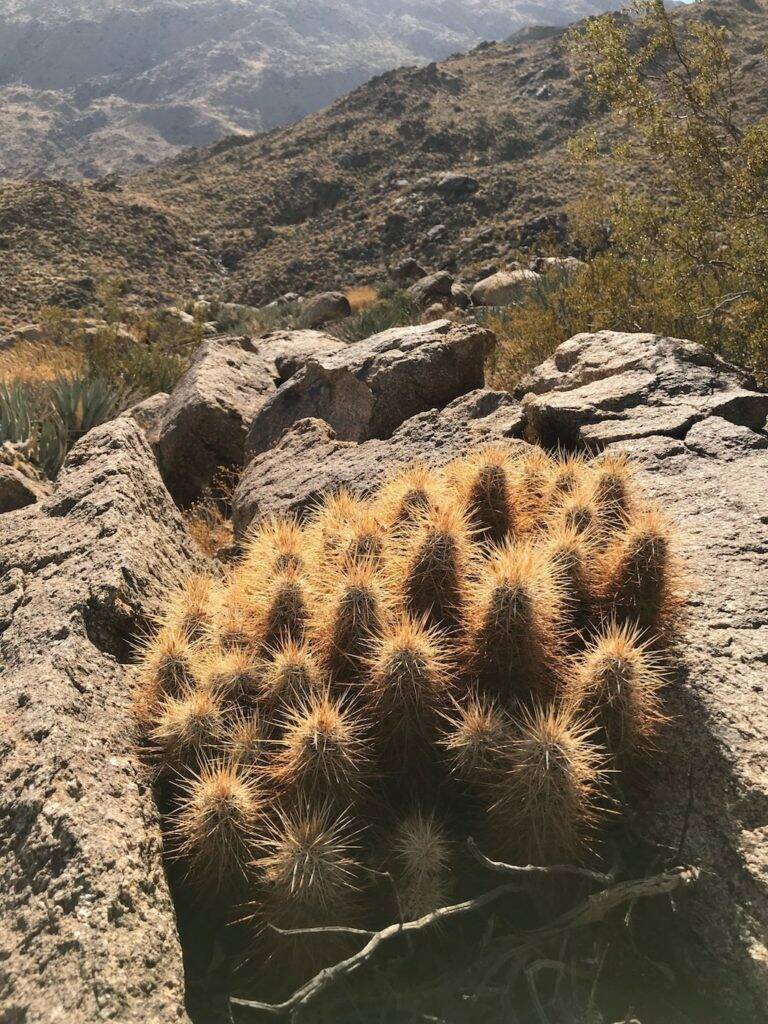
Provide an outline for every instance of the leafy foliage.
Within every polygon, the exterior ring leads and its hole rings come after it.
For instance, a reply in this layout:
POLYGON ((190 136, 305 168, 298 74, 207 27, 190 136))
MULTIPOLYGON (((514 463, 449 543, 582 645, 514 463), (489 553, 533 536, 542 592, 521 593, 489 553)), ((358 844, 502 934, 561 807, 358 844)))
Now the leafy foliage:
POLYGON ((768 371, 768 120, 745 125, 739 117, 739 95, 724 28, 665 9, 662 0, 638 0, 636 21, 613 15, 597 17, 570 35, 570 54, 598 106, 607 107, 613 127, 600 137, 584 133, 571 146, 572 156, 587 178, 585 197, 572 208, 572 233, 591 263, 586 271, 501 316, 495 324, 501 339, 494 369, 499 383, 510 386, 565 339, 580 331, 607 329, 657 332, 696 340, 725 357, 764 374, 768 371))

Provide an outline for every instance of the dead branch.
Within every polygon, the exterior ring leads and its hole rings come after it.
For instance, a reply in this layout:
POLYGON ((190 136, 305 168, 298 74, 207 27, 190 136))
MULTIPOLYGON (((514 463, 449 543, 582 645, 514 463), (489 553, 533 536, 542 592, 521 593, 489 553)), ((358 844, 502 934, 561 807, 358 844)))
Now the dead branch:
MULTIPOLYGON (((365 946, 356 953, 331 967, 323 969, 282 1003, 271 1004, 232 996, 229 1001, 233 1004, 276 1017, 292 1016, 306 1007, 336 982, 348 976, 372 959, 379 948, 389 940, 401 935, 423 931, 448 920, 482 908, 510 893, 524 891, 522 885, 510 883, 498 887, 474 899, 438 909, 417 920, 393 924, 371 935, 365 946)), ((513 934, 506 945, 503 961, 544 944, 554 938, 602 920, 617 906, 639 899, 671 893, 696 881, 700 873, 698 868, 688 866, 675 868, 650 877, 617 883, 593 894, 543 927, 513 934)), ((333 932, 340 929, 331 927, 304 930, 313 933, 333 932)), ((290 932, 295 935, 303 930, 294 929, 290 932)), ((352 929, 343 929, 353 934, 352 929)))
MULTIPOLYGON (((305 1007, 333 983, 348 975, 370 960, 380 946, 393 938, 405 934, 422 931, 451 919, 482 908, 508 894, 520 892, 521 888, 518 884, 510 883, 498 887, 476 898, 438 909, 417 920, 393 924, 371 935, 369 942, 358 952, 331 967, 323 969, 285 1001, 278 1004, 269 1004, 230 996, 231 1003, 276 1016, 285 1016, 305 1007)), ((304 929, 305 933, 332 932, 339 929, 329 928, 304 929)), ((299 934, 303 929, 293 929, 292 934, 299 934)))
POLYGON ((610 884, 614 876, 573 865, 513 865, 503 862, 492 860, 481 852, 473 838, 469 837, 467 841, 468 848, 477 861, 486 868, 497 873, 515 876, 530 876, 573 875, 586 878, 596 883, 603 885, 610 884))

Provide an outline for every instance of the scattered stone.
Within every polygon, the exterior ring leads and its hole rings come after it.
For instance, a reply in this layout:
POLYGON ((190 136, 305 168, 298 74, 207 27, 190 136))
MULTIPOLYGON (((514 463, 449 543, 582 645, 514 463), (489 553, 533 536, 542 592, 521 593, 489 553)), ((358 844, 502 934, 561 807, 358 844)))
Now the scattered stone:
POLYGON ((328 323, 340 320, 351 315, 352 311, 349 301, 343 293, 330 291, 321 293, 307 300, 302 306, 301 320, 302 326, 309 328, 316 328, 328 323))
POLYGON ((479 281, 472 289, 471 298, 474 305, 481 306, 506 306, 521 302, 535 290, 541 282, 540 275, 532 271, 523 269, 508 271, 499 271, 486 278, 479 281))
POLYGON ((263 403, 254 417, 247 437, 246 454, 248 459, 272 446, 284 431, 300 419, 311 417, 323 419, 332 426, 340 440, 362 440, 387 437, 407 418, 431 407, 442 407, 459 395, 483 385, 484 379, 484 362, 495 342, 494 334, 478 325, 456 325, 442 319, 423 326, 393 328, 351 345, 326 358, 308 359, 305 366, 263 403))
POLYGON ((426 232, 426 239, 431 242, 439 240, 447 235, 447 226, 441 223, 434 226, 426 232))
POLYGON ((41 484, 12 466, 0 464, 0 514, 10 512, 31 505, 45 497, 48 493, 47 489, 41 484))
POLYGON ((553 274, 558 274, 563 277, 570 277, 586 266, 585 262, 572 256, 567 256, 563 257, 537 257, 532 263, 532 269, 542 275, 553 274))
POLYGON ((233 498, 233 519, 236 532, 240 537, 255 516, 269 514, 301 514, 325 491, 345 484, 363 495, 372 492, 397 465, 421 460, 439 466, 463 454, 473 445, 497 442, 521 436, 523 427, 522 407, 506 393, 479 389, 457 399, 441 410, 432 409, 407 420, 389 438, 358 443, 340 439, 328 423, 319 419, 301 419, 282 435, 275 447, 255 456, 245 469, 233 498))
POLYGON ((162 837, 149 775, 137 756, 131 706, 133 642, 141 625, 160 610, 156 598, 168 581, 201 564, 161 480, 150 448, 136 422, 124 415, 89 432, 71 451, 49 500, 4 516, 0 555, 0 719, 3 724, 0 751, 0 957, 2 964, 2 1017, 9 1022, 124 1022, 159 1021, 186 1024, 184 974, 175 918, 162 861, 162 837))
POLYGON ((412 300, 420 306, 426 306, 451 295, 451 289, 454 282, 453 276, 445 271, 440 271, 423 277, 409 287, 408 293, 412 300))

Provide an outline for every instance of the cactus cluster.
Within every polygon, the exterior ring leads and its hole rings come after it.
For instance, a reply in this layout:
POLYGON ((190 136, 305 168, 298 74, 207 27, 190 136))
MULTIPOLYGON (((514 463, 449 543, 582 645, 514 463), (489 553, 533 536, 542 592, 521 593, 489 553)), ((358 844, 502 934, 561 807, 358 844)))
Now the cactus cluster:
POLYGON ((488 853, 525 863, 579 857, 610 810, 616 780, 651 751, 664 724, 664 663, 682 604, 669 526, 634 485, 631 466, 622 458, 555 457, 522 447, 482 449, 438 471, 415 465, 395 476, 367 501, 343 489, 323 499, 303 522, 269 517, 255 528, 226 580, 195 576, 174 594, 143 653, 137 708, 147 748, 167 790, 169 847, 184 863, 190 886, 258 922, 300 928, 394 915, 382 909, 382 871, 391 874, 404 916, 420 916, 448 900, 461 885, 463 840, 471 832, 488 853))

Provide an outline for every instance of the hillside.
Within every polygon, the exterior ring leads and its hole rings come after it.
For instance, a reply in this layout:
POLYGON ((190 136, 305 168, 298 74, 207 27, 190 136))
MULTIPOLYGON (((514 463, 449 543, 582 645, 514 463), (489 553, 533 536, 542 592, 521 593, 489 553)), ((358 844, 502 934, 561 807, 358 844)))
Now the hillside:
MULTIPOLYGON (((0 299, 6 324, 47 302, 88 303, 97 274, 121 275, 136 299, 167 300, 199 291, 259 304, 289 290, 302 291, 383 278, 388 264, 411 253, 432 266, 475 268, 505 257, 543 214, 556 213, 577 195, 582 182, 566 154, 567 141, 588 120, 603 128, 564 59, 561 31, 530 30, 505 43, 483 44, 471 52, 424 68, 389 71, 301 123, 247 140, 232 139, 205 150, 191 151, 138 177, 89 185, 7 182, 0 186, 0 299), (448 172, 472 176, 475 192, 446 190, 439 180, 448 172)), ((714 16, 729 29, 740 99, 740 116, 753 118, 767 111, 764 52, 768 41, 768 8, 748 0, 711 2, 684 13, 686 17, 714 16)))
POLYGON ((343 0, 129 0, 9 0, 0 14, 0 130, 4 143, 0 159, 0 176, 19 178, 95 178, 109 172, 131 173, 177 153, 185 146, 210 144, 230 134, 252 133, 289 123, 321 108, 381 71, 406 64, 419 64, 470 48, 482 40, 503 38, 525 24, 563 24, 612 6, 609 0, 480 0, 353 2, 343 0))

